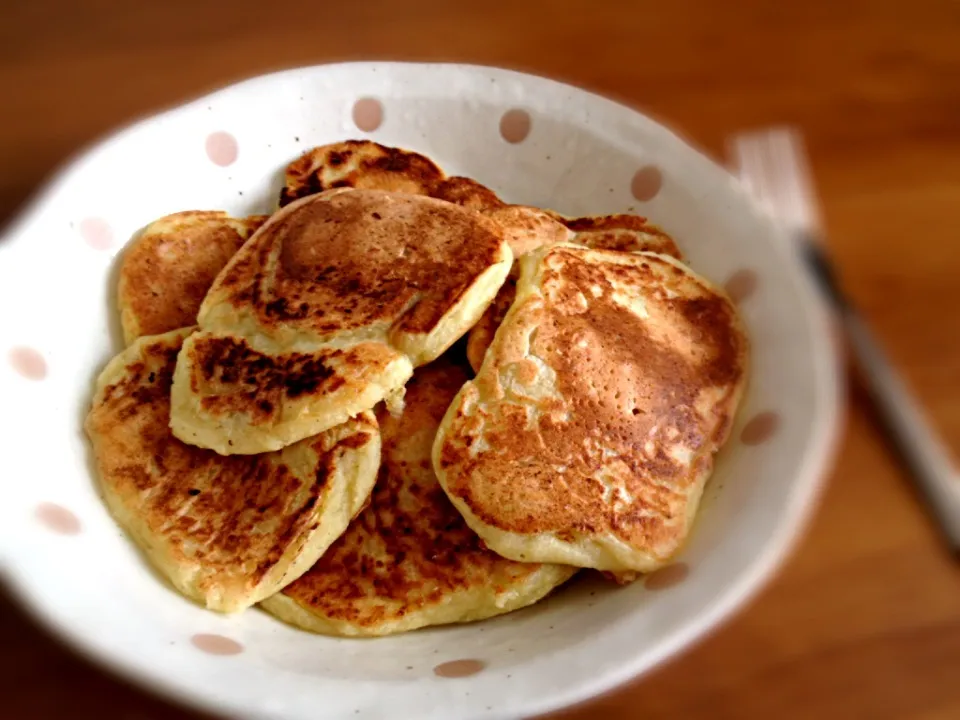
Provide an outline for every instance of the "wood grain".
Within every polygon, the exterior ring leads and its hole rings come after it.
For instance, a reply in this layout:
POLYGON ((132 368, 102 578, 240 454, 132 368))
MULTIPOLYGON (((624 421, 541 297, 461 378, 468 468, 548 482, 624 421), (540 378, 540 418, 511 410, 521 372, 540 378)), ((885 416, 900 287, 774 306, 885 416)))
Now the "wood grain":
MULTIPOLYGON (((871 0, 814 3, 614 0, 458 3, 443 1, 308 3, 68 0, 7 0, 0 9, 0 74, 4 111, 0 116, 0 217, 9 218, 57 166, 100 135, 122 124, 236 79, 285 67, 348 59, 454 60, 519 68, 568 81, 629 102, 680 130, 695 143, 719 155, 729 133, 782 121, 801 125, 806 134, 823 201, 829 237, 843 280, 951 445, 960 449, 960 61, 960 2, 871 0)), ((960 717, 960 569, 944 552, 919 502, 877 434, 855 385, 842 455, 812 529, 778 579, 741 615, 686 655, 630 686, 555 717, 578 718, 909 718, 937 720, 960 717)), ((127 687, 61 649, 6 602, 0 609, 0 661, 5 715, 13 718, 96 717, 147 720, 186 720, 198 717, 127 687)))

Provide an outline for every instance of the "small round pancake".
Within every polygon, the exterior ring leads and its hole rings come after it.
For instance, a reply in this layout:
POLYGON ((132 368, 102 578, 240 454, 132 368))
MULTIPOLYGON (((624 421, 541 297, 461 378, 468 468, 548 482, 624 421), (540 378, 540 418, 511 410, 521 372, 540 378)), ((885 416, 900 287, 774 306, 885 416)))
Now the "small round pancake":
POLYGON ((331 430, 271 454, 228 458, 182 443, 172 436, 168 426, 170 386, 178 352, 192 328, 139 339, 108 364, 97 382, 96 395, 84 426, 93 446, 102 491, 110 511, 156 567, 181 593, 213 610, 235 613, 277 592, 309 568, 341 533, 370 496, 380 459, 380 438, 375 417, 369 412, 331 430))
POLYGON ((419 195, 430 195, 432 188, 444 179, 444 174, 431 160, 420 154, 398 148, 384 146, 368 140, 349 140, 311 149, 288 166, 285 173, 285 184, 281 191, 279 206, 283 207, 298 199, 330 189, 344 187, 381 190, 419 195))
POLYGON ((516 298, 500 327, 475 380, 468 382, 448 409, 435 441, 433 461, 440 483, 467 522, 495 552, 517 561, 554 562, 611 571, 652 571, 670 560, 687 538, 715 453, 728 435, 745 384, 748 344, 734 305, 722 291, 672 257, 657 254, 608 251, 563 243, 523 256, 516 298))
POLYGON ((559 221, 574 233, 572 242, 594 249, 613 250, 628 252, 651 252, 669 256, 683 261, 683 255, 673 238, 662 229, 648 222, 645 217, 627 214, 615 214, 604 216, 590 216, 574 218, 563 218, 559 221))
MULTIPOLYGON (((673 239, 661 229, 648 223, 646 218, 626 214, 572 218, 566 218, 550 211, 541 211, 570 233, 570 241, 590 248, 634 252, 653 252, 684 260, 681 252, 673 239)), ((468 335, 467 356, 473 371, 478 373, 487 349, 514 299, 518 272, 516 263, 510 275, 493 302, 468 335)), ((542 230, 538 237, 536 227, 531 232, 531 236, 525 243, 526 252, 539 247, 563 241, 551 226, 542 226, 542 230)))
POLYGON ((498 208, 480 211, 503 227, 505 238, 510 246, 516 259, 544 245, 573 240, 573 233, 543 210, 519 205, 504 205, 498 208))
POLYGON ((495 210, 502 207, 506 204, 490 189, 471 178, 455 176, 446 179, 434 187, 430 193, 433 197, 481 212, 495 210))
POLYGON ((281 207, 301 198, 335 188, 371 189, 434 197, 481 213, 494 220, 503 227, 505 237, 516 257, 549 241, 558 242, 572 238, 572 232, 547 211, 505 203, 492 191, 474 180, 462 177, 447 178, 441 169, 426 156, 400 148, 384 146, 368 140, 351 140, 313 148, 287 167, 279 203, 281 207))
POLYGON ((415 368, 438 357, 473 326, 495 296, 511 267, 512 255, 499 226, 475 212, 428 197, 369 190, 337 189, 303 198, 275 213, 233 258, 214 283, 197 318, 202 331, 187 339, 177 365, 172 392, 171 428, 185 442, 226 454, 251 454, 275 450, 339 424, 358 413, 400 393, 415 368))
POLYGON ((444 411, 467 379, 467 371, 444 357, 417 370, 407 387, 404 414, 395 418, 383 409, 378 412, 383 442, 383 460, 371 503, 309 571, 279 594, 263 602, 261 606, 291 624, 322 634, 350 636, 373 636, 397 633, 427 626, 485 619, 535 603, 573 575, 576 569, 565 566, 518 563, 503 558, 484 547, 478 536, 469 528, 439 486, 431 465, 431 447, 444 411))
POLYGON ((246 240, 268 217, 259 215, 236 219, 221 211, 185 211, 166 216, 151 223, 125 250, 120 267, 117 293, 124 338, 128 345, 140 336, 160 334, 195 324, 198 312, 203 299, 217 275, 246 240))

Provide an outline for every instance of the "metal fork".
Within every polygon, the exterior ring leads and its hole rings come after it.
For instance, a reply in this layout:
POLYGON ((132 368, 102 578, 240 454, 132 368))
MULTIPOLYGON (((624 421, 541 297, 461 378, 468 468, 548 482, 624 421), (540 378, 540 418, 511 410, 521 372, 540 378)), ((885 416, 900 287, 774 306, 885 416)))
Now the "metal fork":
POLYGON ((822 243, 821 227, 816 198, 800 134, 791 128, 774 128, 734 136, 729 142, 729 152, 734 171, 748 191, 786 228, 835 311, 847 337, 848 346, 856 357, 878 418, 928 503, 953 551, 960 552, 960 474, 951 461, 948 449, 937 436, 920 407, 839 285, 822 243))

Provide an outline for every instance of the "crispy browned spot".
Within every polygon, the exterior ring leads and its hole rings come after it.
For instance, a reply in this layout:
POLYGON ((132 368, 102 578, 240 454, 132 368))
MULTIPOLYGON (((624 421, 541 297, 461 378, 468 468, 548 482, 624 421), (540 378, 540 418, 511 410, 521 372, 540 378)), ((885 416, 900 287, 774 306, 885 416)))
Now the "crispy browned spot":
POLYGON ((201 304, 214 279, 251 234, 266 220, 266 216, 252 216, 244 219, 232 218, 220 211, 186 211, 165 217, 149 226, 125 251, 120 270, 119 303, 124 314, 124 324, 128 342, 142 335, 156 335, 194 324, 201 304))
POLYGON ((437 427, 448 405, 468 377, 465 370, 443 358, 418 370, 406 388, 405 410, 399 419, 382 410, 378 415, 383 439, 381 471, 369 507, 361 513, 347 531, 304 576, 286 588, 284 593, 315 613, 362 627, 374 627, 447 602, 460 591, 473 587, 515 583, 538 569, 539 565, 515 563, 490 552, 469 528, 439 486, 430 461, 431 448, 437 427))
POLYGON ((195 391, 203 391, 202 407, 210 413, 225 416, 241 413, 249 414, 254 424, 268 424, 282 416, 284 402, 306 396, 315 396, 333 392, 348 384, 363 384, 366 373, 376 373, 395 359, 396 353, 378 343, 362 343, 342 349, 328 348, 309 353, 291 353, 271 355, 256 351, 242 338, 201 335, 190 348, 197 370, 191 379, 195 391))
POLYGON ((497 335, 472 395, 498 399, 468 414, 462 408, 446 434, 438 459, 451 493, 462 500, 486 524, 514 533, 575 532, 588 535, 611 534, 637 548, 673 552, 687 530, 683 519, 690 488, 712 466, 712 453, 728 434, 745 371, 746 344, 732 305, 724 295, 711 291, 654 254, 640 256, 582 250, 564 244, 544 253, 540 265, 542 294, 529 295, 512 309, 508 324, 497 335), (543 365, 549 369, 551 392, 538 399, 512 400, 543 365), (642 320, 624 309, 616 287, 629 286, 644 299, 649 316, 642 320), (677 446, 690 450, 690 463, 681 462, 670 453, 677 446), (476 454, 469 447, 480 437, 491 450, 476 454), (623 493, 603 487, 602 476, 623 487, 623 493), (524 405, 533 405, 536 414, 529 418, 524 405))

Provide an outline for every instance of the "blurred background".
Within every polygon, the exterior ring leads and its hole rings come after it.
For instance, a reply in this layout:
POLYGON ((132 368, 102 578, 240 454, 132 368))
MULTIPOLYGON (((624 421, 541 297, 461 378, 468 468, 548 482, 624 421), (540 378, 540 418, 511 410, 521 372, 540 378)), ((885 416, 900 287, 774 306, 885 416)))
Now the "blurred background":
MULTIPOLYGON (((954 0, 839 0, 828 2, 673 0, 508 1, 382 0, 337 3, 175 0, 4 0, 0 5, 0 167, 0 223, 6 223, 60 164, 94 140, 123 124, 244 77, 288 67, 354 59, 457 61, 501 66, 553 77, 621 100, 668 124, 721 161, 729 135, 773 124, 790 123, 803 130, 823 205, 827 242, 847 289, 951 446, 960 450, 960 4, 954 0)), ((911 485, 887 448, 852 373, 849 414, 839 460, 809 532, 776 581, 734 620, 689 653, 631 685, 554 718, 879 718, 960 719, 960 566, 945 549, 911 485)), ((0 598, 0 682, 4 718, 122 718, 126 720, 195 720, 199 717, 111 679, 59 647, 5 599, 0 598)))

